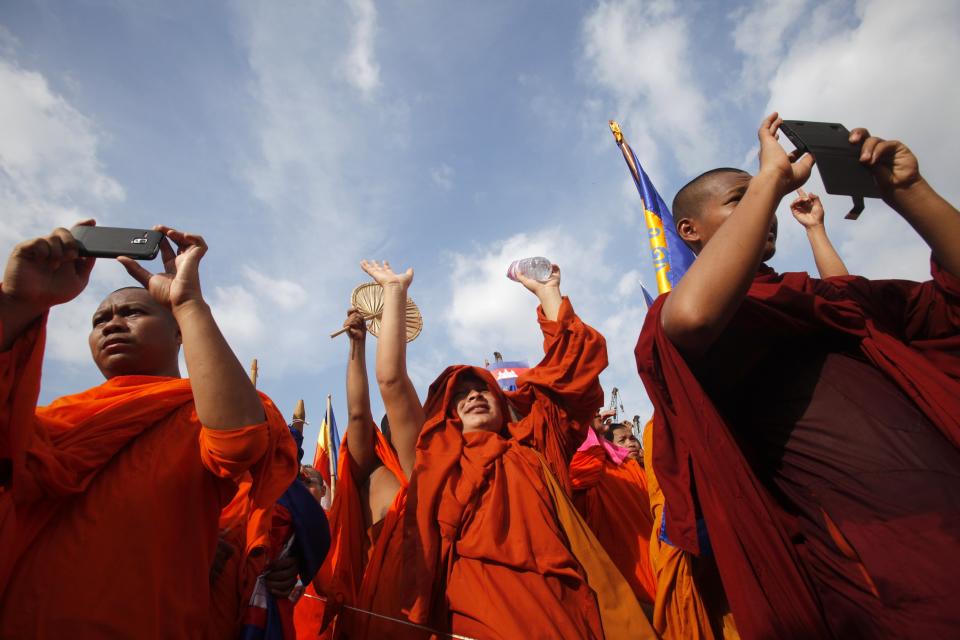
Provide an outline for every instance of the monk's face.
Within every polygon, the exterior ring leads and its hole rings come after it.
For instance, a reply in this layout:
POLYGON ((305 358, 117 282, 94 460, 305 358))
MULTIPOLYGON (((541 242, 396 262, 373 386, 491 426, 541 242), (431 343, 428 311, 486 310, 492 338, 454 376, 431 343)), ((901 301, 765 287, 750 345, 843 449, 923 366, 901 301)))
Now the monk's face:
POLYGON ((101 303, 93 315, 89 344, 94 361, 107 379, 122 375, 134 375, 179 376, 178 356, 180 344, 180 335, 178 327, 170 311, 156 302, 145 289, 131 288, 114 291, 101 303))
POLYGON ((489 389, 483 381, 476 377, 466 376, 458 380, 453 393, 453 401, 457 415, 463 426, 463 432, 482 431, 499 432, 504 424, 497 395, 489 389))
POLYGON ((613 435, 613 443, 630 450, 629 458, 637 460, 641 457, 641 445, 633 433, 631 428, 626 425, 619 425, 614 428, 613 435))
MULTIPOLYGON (((697 253, 706 245, 737 207, 745 193, 753 176, 743 173, 717 173, 711 177, 700 214, 690 220, 690 230, 677 229, 685 241, 694 246, 697 253)), ((775 255, 778 227, 777 219, 774 215, 767 237, 762 258, 764 263, 775 255)))
POLYGON ((308 468, 304 467, 302 470, 303 480, 304 483, 317 502, 320 503, 326 492, 326 487, 320 474, 312 467, 308 468))

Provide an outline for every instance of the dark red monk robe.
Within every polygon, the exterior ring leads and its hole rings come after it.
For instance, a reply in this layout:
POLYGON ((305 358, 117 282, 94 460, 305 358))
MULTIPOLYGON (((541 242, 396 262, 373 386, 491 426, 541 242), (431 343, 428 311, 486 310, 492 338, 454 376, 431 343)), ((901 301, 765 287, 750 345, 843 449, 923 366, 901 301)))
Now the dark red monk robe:
POLYGON ((636 349, 639 371, 661 422, 654 433, 654 469, 665 493, 667 534, 673 543, 690 552, 698 552, 695 518, 701 509, 739 632, 746 638, 951 637, 960 626, 960 428, 960 282, 935 265, 931 282, 875 281, 849 276, 818 280, 801 273, 776 274, 764 266, 730 325, 705 356, 687 362, 664 334, 659 317, 665 295, 652 307, 636 349))

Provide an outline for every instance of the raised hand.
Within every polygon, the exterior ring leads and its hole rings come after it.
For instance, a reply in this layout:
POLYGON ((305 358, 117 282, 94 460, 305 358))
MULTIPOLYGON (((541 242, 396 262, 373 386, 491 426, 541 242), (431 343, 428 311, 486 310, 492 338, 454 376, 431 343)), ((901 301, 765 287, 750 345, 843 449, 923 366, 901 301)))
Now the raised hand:
POLYGON ((557 318, 559 310, 562 303, 562 297, 559 287, 561 279, 561 271, 559 265, 553 263, 549 277, 544 283, 527 277, 521 274, 517 274, 517 279, 523 286, 536 295, 539 300, 546 318, 554 322, 557 318))
POLYGON ((778 141, 779 137, 778 130, 782 120, 776 111, 765 118, 761 124, 758 134, 760 145, 760 167, 757 175, 766 174, 776 178, 782 196, 802 186, 809 178, 815 160, 811 154, 804 154, 798 158, 796 152, 788 155, 778 141))
POLYGON ((818 226, 822 226, 824 221, 824 211, 819 197, 815 194, 809 194, 798 188, 797 192, 798 196, 790 205, 791 212, 795 218, 804 228, 809 229, 818 226))
POLYGON ((362 269, 378 283, 382 286, 399 286, 405 290, 409 287, 413 279, 414 273, 412 268, 408 268, 405 272, 398 274, 393 271, 388 261, 384 260, 382 265, 374 260, 362 260, 360 264, 362 269))
POLYGON ((361 342, 365 340, 367 331, 366 320, 363 314, 358 310, 351 307, 347 312, 347 317, 342 326, 347 329, 347 334, 352 341, 361 342))
POLYGON ((920 181, 921 177, 917 158, 907 146, 898 140, 886 140, 873 136, 864 128, 856 128, 850 133, 849 141, 854 144, 863 142, 860 158, 861 163, 871 169, 881 189, 888 195, 894 190, 906 188, 920 181))
POLYGON ((202 236, 182 232, 162 225, 156 225, 153 230, 162 232, 165 237, 160 244, 161 255, 165 272, 153 274, 130 257, 122 257, 116 258, 126 269, 131 276, 147 289, 157 302, 173 309, 192 301, 203 302, 199 276, 199 264, 208 247, 202 236), (173 250, 170 241, 176 244, 177 252, 173 250))
MULTIPOLYGON (((14 249, 7 262, 3 278, 3 294, 7 302, 17 306, 35 317, 40 315, 53 306, 70 301, 82 292, 88 283, 90 274, 95 263, 95 258, 80 257, 80 245, 66 228, 57 228, 49 235, 20 243, 14 249)), ((94 226, 94 220, 84 220, 77 225, 94 226)))
POLYGON ((526 288, 539 297, 541 292, 545 289, 550 288, 554 288, 559 290, 559 286, 561 281, 561 271, 559 265, 553 263, 550 275, 546 281, 542 282, 528 277, 519 273, 516 276, 518 281, 526 288))

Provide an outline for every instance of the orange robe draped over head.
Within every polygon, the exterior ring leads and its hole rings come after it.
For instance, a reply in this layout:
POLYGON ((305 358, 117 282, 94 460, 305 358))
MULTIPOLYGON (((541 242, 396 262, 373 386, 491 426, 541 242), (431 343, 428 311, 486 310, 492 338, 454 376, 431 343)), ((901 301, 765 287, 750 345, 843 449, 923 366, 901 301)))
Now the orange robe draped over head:
MULTIPOLYGON (((386 525, 397 520, 396 511, 398 499, 384 519, 367 528, 363 514, 361 484, 365 481, 349 453, 349 431, 345 435, 340 448, 336 493, 328 515, 331 529, 331 546, 327 557, 307 591, 295 608, 295 621, 298 639, 315 639, 324 629, 324 637, 331 637, 334 627, 329 626, 335 615, 339 617, 335 624, 338 636, 363 637, 349 632, 355 625, 364 623, 355 615, 341 605, 363 608, 370 607, 370 592, 378 583, 377 579, 365 581, 365 572, 371 559, 378 558, 377 564, 382 563, 383 553, 377 549, 383 530, 391 531, 397 527, 386 525), (310 596, 327 598, 327 604, 310 596)), ((377 428, 373 434, 375 452, 384 465, 400 482, 399 501, 406 490, 407 480, 395 452, 377 428)))
POLYGON ((246 498, 248 551, 266 543, 272 506, 297 474, 297 449, 278 410, 264 396, 265 423, 232 430, 207 430, 197 420, 189 380, 146 376, 120 376, 79 394, 58 399, 48 407, 37 408, 45 324, 39 321, 0 356, 0 456, 11 459, 11 480, 0 489, 0 638, 206 637, 210 604, 209 574, 218 535, 218 516, 237 491, 237 479, 246 474, 253 484, 246 498))
POLYGON ((598 442, 596 446, 576 452, 570 464, 570 474, 574 491, 574 503, 610 557, 631 586, 638 601, 653 604, 656 591, 656 581, 650 564, 649 543, 653 524, 644 468, 636 461, 628 458, 619 464, 608 457, 602 444, 598 442))
MULTIPOLYGON (((408 493, 404 519, 402 592, 411 600, 406 610, 410 620, 441 632, 449 631, 475 638, 592 638, 615 637, 625 629, 603 629, 599 602, 608 594, 596 594, 588 583, 586 567, 573 552, 574 542, 564 520, 576 510, 557 502, 550 488, 559 483, 561 496, 569 502, 568 463, 584 437, 586 425, 604 399, 597 376, 608 364, 603 336, 581 322, 565 298, 556 321, 547 320, 540 309, 539 320, 544 336, 545 357, 540 364, 520 377, 517 391, 509 394, 509 402, 523 419, 507 424, 501 433, 481 432, 463 433, 451 396, 458 380, 466 374, 480 378, 499 399, 501 415, 509 419, 508 399, 487 370, 464 366, 450 367, 431 385, 425 408, 426 421, 418 442, 416 462, 408 493)), ((635 618, 624 626, 650 629, 626 582, 619 576, 618 605, 635 610, 635 618)), ((611 564, 598 544, 599 557, 611 564)))

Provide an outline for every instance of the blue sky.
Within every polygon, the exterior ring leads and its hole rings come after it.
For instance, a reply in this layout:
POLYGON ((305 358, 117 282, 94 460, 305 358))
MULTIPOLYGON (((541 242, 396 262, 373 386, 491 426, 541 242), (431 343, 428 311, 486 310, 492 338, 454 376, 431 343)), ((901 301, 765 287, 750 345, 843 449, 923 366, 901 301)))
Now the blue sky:
MULTIPOLYGON (((563 287, 584 319, 607 335, 611 366, 602 378, 605 389, 620 387, 627 415, 649 416, 650 407, 633 367, 632 351, 645 312, 638 285, 654 286, 638 198, 605 122, 616 118, 666 201, 691 176, 720 164, 754 169, 757 123, 773 107, 788 117, 870 126, 878 135, 903 138, 918 154, 924 174, 954 203, 960 196, 952 170, 960 97, 955 70, 960 4, 930 1, 913 8, 888 0, 854 2, 799 0, 727 2, 611 1, 455 3, 423 0, 205 3, 136 1, 8 2, 0 4, 0 249, 6 255, 15 242, 92 215, 102 224, 136 227, 162 223, 204 234, 212 248, 202 266, 204 291, 240 360, 260 359, 260 385, 288 415, 301 396, 315 430, 328 392, 343 425, 346 340, 326 337, 341 324, 352 288, 367 279, 356 264, 363 258, 384 258, 417 271, 411 294, 424 312, 425 331, 409 348, 410 372, 421 393, 447 363, 480 363, 498 349, 509 359, 537 360, 540 347, 532 297, 502 275, 511 259, 542 254, 564 267, 563 287)), ((849 201, 827 198, 828 229, 852 271, 871 277, 925 278, 927 250, 900 219, 875 201, 856 224, 841 220, 849 201)), ((41 401, 100 383, 84 341, 91 312, 103 294, 129 281, 122 268, 100 261, 87 293, 52 314, 41 401)), ((814 268, 802 232, 782 206, 780 249, 771 264, 782 271, 814 268)))

